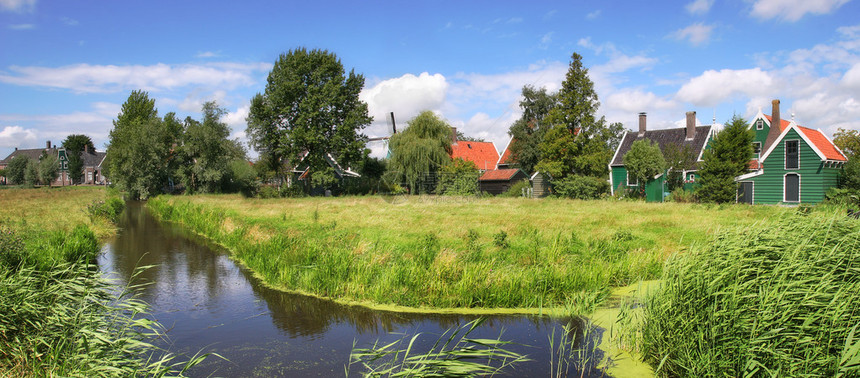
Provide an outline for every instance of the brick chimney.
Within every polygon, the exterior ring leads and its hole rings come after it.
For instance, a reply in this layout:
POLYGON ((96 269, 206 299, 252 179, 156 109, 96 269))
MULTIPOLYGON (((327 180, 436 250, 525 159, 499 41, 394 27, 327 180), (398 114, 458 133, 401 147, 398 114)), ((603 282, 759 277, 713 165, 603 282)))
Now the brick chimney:
POLYGON ((772 118, 770 128, 766 138, 765 143, 762 150, 764 151, 768 149, 779 136, 782 132, 781 127, 780 104, 780 100, 774 99, 772 102, 772 118))
POLYGON ((84 153, 85 153, 89 154, 88 145, 89 144, 85 144, 84 147, 84 153))
POLYGON ((687 111, 686 114, 686 139, 691 140, 695 137, 696 127, 696 111, 687 111))
POLYGON ((46 143, 46 149, 51 149, 51 142, 48 140, 46 143))
POLYGON ((647 114, 644 112, 640 112, 639 115, 639 131, 638 136, 640 137, 644 136, 646 129, 646 118, 647 114))
POLYGON ((458 143, 457 142, 457 129, 456 127, 452 127, 451 129, 452 133, 451 135, 452 140, 452 144, 458 143))

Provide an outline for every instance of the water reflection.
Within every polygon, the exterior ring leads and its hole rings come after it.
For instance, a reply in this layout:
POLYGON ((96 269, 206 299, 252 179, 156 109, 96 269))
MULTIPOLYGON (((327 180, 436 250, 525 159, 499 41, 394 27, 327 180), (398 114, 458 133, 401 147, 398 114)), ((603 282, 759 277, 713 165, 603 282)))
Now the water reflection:
MULTIPOLYGON (((377 340, 385 343, 421 332, 416 348, 428 350, 442 333, 474 319, 468 316, 412 314, 368 310, 362 307, 341 305, 326 300, 281 292, 265 287, 248 271, 234 264, 221 249, 174 226, 159 224, 140 203, 129 203, 120 223, 121 229, 115 239, 106 245, 99 262, 104 271, 114 272, 120 284, 127 282, 139 266, 154 265, 138 277, 151 284, 144 289, 142 298, 152 305, 154 317, 169 329, 166 345, 173 351, 192 355, 199 350, 221 354, 230 361, 211 358, 191 371, 192 375, 241 376, 342 376, 354 341, 365 348, 377 340)), ((533 361, 522 364, 508 374, 519 376, 546 376, 550 374, 549 335, 560 330, 570 320, 528 316, 492 316, 470 336, 481 338, 498 338, 516 342, 515 351, 529 356, 533 361)), ((581 332, 575 328, 571 333, 590 351, 589 341, 578 336, 581 332)), ((602 373, 590 367, 585 377, 602 373)))

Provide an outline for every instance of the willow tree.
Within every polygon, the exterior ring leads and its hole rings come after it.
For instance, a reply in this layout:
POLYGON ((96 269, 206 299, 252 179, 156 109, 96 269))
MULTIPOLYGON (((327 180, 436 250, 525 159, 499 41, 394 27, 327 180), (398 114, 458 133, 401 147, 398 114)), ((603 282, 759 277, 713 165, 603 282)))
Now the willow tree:
POLYGON ((450 160, 452 136, 452 128, 443 120, 430 111, 424 111, 408 122, 408 126, 403 132, 393 135, 389 141, 389 148, 391 152, 391 157, 387 169, 400 180, 404 180, 416 194, 416 184, 427 174, 435 172, 450 160))

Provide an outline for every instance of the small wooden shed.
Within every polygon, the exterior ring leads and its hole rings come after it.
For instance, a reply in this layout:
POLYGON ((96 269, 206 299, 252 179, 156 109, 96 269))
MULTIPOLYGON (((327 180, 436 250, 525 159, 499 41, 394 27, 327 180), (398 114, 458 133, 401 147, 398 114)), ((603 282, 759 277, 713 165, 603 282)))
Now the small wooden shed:
POLYGON ((533 191, 533 197, 538 198, 542 198, 547 196, 551 193, 550 188, 550 176, 541 172, 535 172, 530 179, 532 183, 533 191))
POLYGON ((505 192, 518 181, 523 180, 528 180, 528 176, 520 169, 497 169, 484 172, 484 173, 479 179, 479 188, 482 192, 486 192, 490 194, 497 195, 505 192))

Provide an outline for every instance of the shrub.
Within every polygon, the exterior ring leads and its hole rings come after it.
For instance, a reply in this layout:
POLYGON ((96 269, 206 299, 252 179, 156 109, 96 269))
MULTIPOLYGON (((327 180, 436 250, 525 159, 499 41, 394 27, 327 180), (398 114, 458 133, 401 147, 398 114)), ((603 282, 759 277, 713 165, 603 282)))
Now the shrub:
POLYGON ((274 187, 270 185, 261 186, 257 193, 257 197, 264 199, 276 198, 280 197, 278 190, 274 187))
POLYGON ((578 176, 574 175, 560 180, 553 181, 553 192, 557 195, 563 197, 586 200, 599 198, 609 192, 610 185, 606 180, 599 178, 587 176, 578 176))
POLYGON ((695 193, 696 192, 684 190, 682 187, 674 189, 666 200, 668 202, 690 203, 694 203, 699 202, 695 193))
POLYGON ((470 161, 466 161, 461 158, 457 158, 444 165, 439 173, 439 182, 437 188, 437 193, 447 195, 474 195, 478 193, 478 180, 480 173, 475 164, 470 161))
POLYGON ((100 218, 106 219, 112 223, 116 224, 120 215, 125 208, 125 204, 123 200, 117 197, 110 197, 105 201, 97 200, 87 206, 86 210, 91 219, 100 218))
POLYGON ((522 196, 523 190, 527 188, 531 188, 531 184, 528 179, 524 179, 515 183, 505 192, 499 196, 506 197, 518 197, 522 196))

